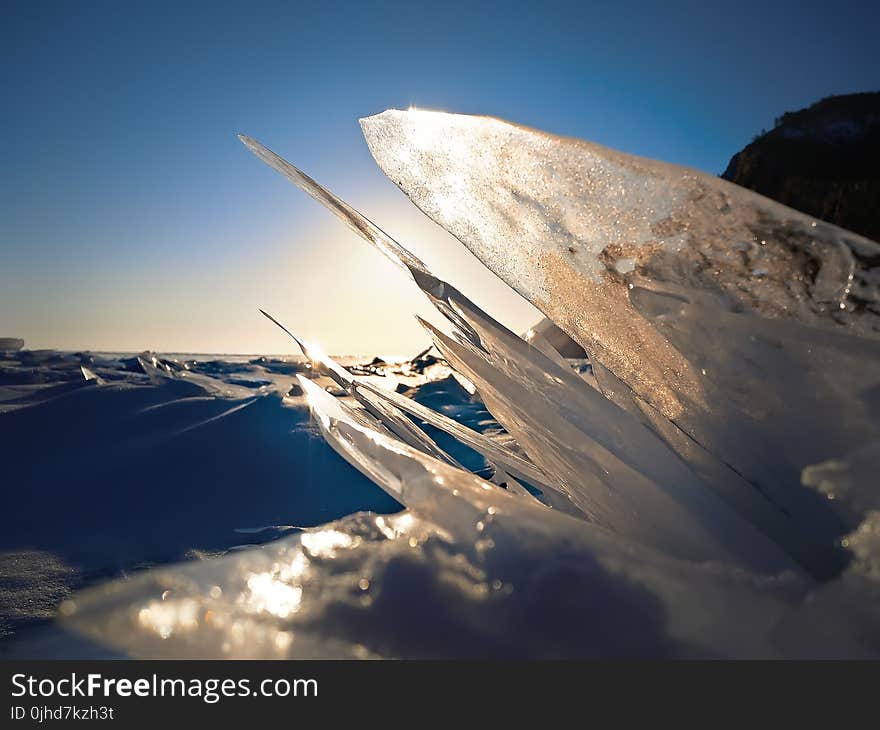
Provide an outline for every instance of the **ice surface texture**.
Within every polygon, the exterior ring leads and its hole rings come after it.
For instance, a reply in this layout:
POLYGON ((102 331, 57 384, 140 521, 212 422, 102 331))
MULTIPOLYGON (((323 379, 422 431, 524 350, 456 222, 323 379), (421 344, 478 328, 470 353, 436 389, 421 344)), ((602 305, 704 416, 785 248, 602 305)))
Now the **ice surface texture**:
POLYGON ((68 625, 133 654, 151 656, 879 656, 880 648, 876 470, 880 374, 877 244, 807 217, 707 175, 480 117, 395 110, 361 121, 379 166, 427 213, 466 244, 486 264, 581 345, 590 357, 596 383, 586 382, 539 336, 532 344, 509 331, 350 206, 255 140, 241 138, 252 151, 318 200, 413 279, 448 322, 447 332, 424 322, 436 346, 516 442, 503 444, 394 393, 364 383, 328 358, 317 357, 351 398, 339 399, 298 375, 322 436, 338 453, 407 508, 394 518, 363 514, 221 560, 158 571, 81 594, 65 606, 68 625), (426 422, 482 454, 495 468, 495 484, 467 471, 420 431, 426 422), (404 412, 414 417, 413 428, 400 426, 404 412))

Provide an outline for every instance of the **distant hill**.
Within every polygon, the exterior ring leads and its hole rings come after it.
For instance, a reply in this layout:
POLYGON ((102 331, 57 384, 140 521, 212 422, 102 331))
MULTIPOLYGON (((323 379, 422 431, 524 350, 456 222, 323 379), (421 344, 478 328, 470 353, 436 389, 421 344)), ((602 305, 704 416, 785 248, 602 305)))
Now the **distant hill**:
POLYGON ((774 129, 762 133, 732 158, 722 177, 799 210, 876 240, 880 240, 880 92, 828 97, 801 111, 785 113, 776 120, 774 129))

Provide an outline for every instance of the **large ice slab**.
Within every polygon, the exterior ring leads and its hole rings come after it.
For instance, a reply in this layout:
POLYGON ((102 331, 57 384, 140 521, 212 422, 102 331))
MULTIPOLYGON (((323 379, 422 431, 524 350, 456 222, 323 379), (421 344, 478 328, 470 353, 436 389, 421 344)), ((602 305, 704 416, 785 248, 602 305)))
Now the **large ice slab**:
POLYGON ((387 112, 360 121, 367 142, 379 166, 422 210, 456 236, 491 269, 536 306, 670 418, 684 409, 683 396, 700 401, 702 390, 699 374, 663 338, 633 314, 626 286, 640 277, 719 293, 743 309, 775 317, 795 317, 810 324, 833 322, 856 333, 876 336, 880 327, 880 279, 876 266, 879 244, 806 216, 725 181, 697 171, 621 153, 584 141, 559 137, 491 118, 416 110, 387 112))
POLYGON ((877 333, 880 328, 880 245, 809 217, 701 172, 620 153, 588 142, 562 138, 492 118, 412 110, 390 111, 362 120, 365 137, 380 167, 421 209, 465 243, 482 262, 546 314, 589 352, 605 395, 640 412, 685 460, 694 451, 711 455, 705 466, 732 470, 807 531, 820 553, 820 573, 833 574, 842 564, 832 555, 834 542, 854 526, 800 484, 801 469, 819 459, 827 459, 880 439, 875 393, 880 386, 877 333))

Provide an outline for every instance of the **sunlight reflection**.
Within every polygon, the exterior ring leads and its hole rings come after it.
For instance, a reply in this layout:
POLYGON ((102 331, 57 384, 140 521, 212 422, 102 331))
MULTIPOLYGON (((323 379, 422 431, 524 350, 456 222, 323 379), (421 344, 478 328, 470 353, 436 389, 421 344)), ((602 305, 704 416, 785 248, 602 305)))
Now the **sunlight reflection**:
POLYGON ((335 558, 337 549, 343 549, 352 547, 354 543, 353 539, 350 535, 331 529, 308 533, 304 533, 301 537, 301 544, 312 556, 320 558, 335 558))
POLYGON ((198 604, 192 599, 187 598, 180 601, 153 601, 138 612, 138 623, 144 628, 152 631, 157 634, 163 639, 170 637, 175 631, 196 629, 198 625, 198 604))
POLYGON ((280 566, 278 570, 278 577, 283 581, 289 581, 303 577, 307 571, 309 566, 309 561, 302 552, 298 550, 292 560, 288 563, 280 566))
POLYGON ((255 612, 267 612, 280 618, 286 618, 300 609, 303 591, 301 585, 292 585, 277 579, 269 572, 252 574, 248 579, 247 584, 249 593, 245 595, 244 602, 249 609, 255 612))
POLYGON ((406 512, 399 515, 387 517, 383 516, 376 517, 376 525, 380 532, 389 540, 394 540, 411 530, 414 524, 414 518, 410 513, 406 512))
POLYGON ((329 367, 332 362, 326 352, 321 345, 313 341, 305 343, 307 348, 307 355, 309 359, 326 367, 329 367))

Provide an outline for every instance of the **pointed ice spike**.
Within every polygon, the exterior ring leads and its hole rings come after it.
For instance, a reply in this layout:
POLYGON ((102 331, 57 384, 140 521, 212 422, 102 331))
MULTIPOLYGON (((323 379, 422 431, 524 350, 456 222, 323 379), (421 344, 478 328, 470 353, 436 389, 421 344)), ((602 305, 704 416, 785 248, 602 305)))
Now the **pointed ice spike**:
POLYGON ((469 488, 473 485, 489 492, 494 499, 503 494, 511 498, 499 485, 492 485, 460 467, 440 461, 402 442, 375 431, 358 418, 354 410, 329 394, 307 378, 297 373, 297 378, 306 395, 309 405, 316 417, 325 439, 341 456, 407 507, 421 507, 439 497, 458 496, 453 490, 457 484, 469 488), (425 482, 407 477, 426 468, 438 477, 425 482), (399 472, 392 467, 392 462, 402 465, 405 471, 399 472), (366 451, 375 454, 372 459, 366 451))
POLYGON ((326 420, 330 418, 349 420, 355 422, 359 425, 374 431, 387 433, 381 425, 369 414, 361 409, 355 409, 345 405, 342 401, 327 392, 311 379, 297 373, 295 377, 307 398, 310 406, 315 403, 321 403, 320 411, 312 411, 320 414, 320 418, 326 420))
POLYGON ((301 340, 286 327, 270 314, 260 308, 259 310, 262 315, 267 318, 294 340, 304 355, 312 361, 312 357, 308 354, 308 348, 302 340, 301 340))
POLYGON ((260 308, 259 310, 263 315, 275 324, 294 340, 305 357, 314 364, 318 364, 326 369, 335 383, 348 392, 354 377, 322 351, 317 351, 314 345, 307 344, 272 316, 260 308))
POLYGON ((104 384, 104 380, 97 375, 91 370, 84 365, 80 365, 81 372, 85 381, 93 381, 97 384, 102 385, 104 384))
MULTIPOLYGON (((427 434, 408 418, 397 411, 388 398, 383 398, 381 389, 374 389, 365 381, 351 374, 331 357, 323 353, 315 354, 313 346, 308 345, 270 314, 261 309, 261 313, 280 328, 296 342, 305 356, 327 368, 336 383, 356 399, 376 418, 400 438, 412 446, 446 462, 463 468, 454 458, 442 449, 427 434)), ((490 465, 494 466, 495 472, 490 480, 497 484, 507 484, 515 491, 521 490, 530 494, 515 482, 515 477, 504 472, 503 466, 490 459, 490 465)), ((538 489, 544 487, 544 481, 533 482, 538 489)), ((474 449, 486 457, 480 449, 474 449)))
MULTIPOLYGON (((479 337, 467 321, 459 316, 457 312, 450 305, 450 295, 466 299, 457 289, 446 282, 436 277, 428 270, 411 270, 411 274, 417 285, 439 312, 445 316, 471 344, 477 347, 481 347, 479 337)), ((488 318, 488 314, 482 313, 488 318)))
MULTIPOLYGON (((308 194, 326 207, 369 243, 375 246, 394 263, 409 272, 419 286, 441 312, 455 324, 475 345, 479 344, 465 322, 459 320, 453 311, 448 307, 447 299, 450 294, 461 294, 447 283, 436 278, 418 258, 356 210, 288 162, 253 139, 244 135, 239 135, 239 139, 259 158, 287 177, 308 194)), ((271 316, 263 312, 269 319, 278 324, 271 316)))
POLYGON ((268 165, 286 177, 337 216, 356 233, 375 246, 395 264, 408 269, 424 270, 424 265, 418 258, 402 247, 392 238, 361 214, 310 177, 251 137, 239 134, 239 139, 249 150, 268 165))
POLYGON ((412 399, 397 393, 384 391, 367 383, 358 383, 356 389, 367 389, 376 397, 386 400, 401 410, 421 419, 452 436, 479 453, 491 463, 504 470, 515 478, 526 482, 543 491, 557 491, 556 487, 552 486, 546 474, 526 460, 480 433, 412 399))
POLYGON ((372 396, 366 396, 353 386, 357 379, 331 357, 322 352, 315 352, 315 346, 307 344, 271 315, 260 308, 260 312, 280 328, 296 342, 305 356, 314 362, 320 363, 329 373, 334 382, 354 398, 378 421, 408 444, 450 464, 460 466, 456 460, 442 449, 421 429, 407 417, 389 404, 372 396))
POLYGON ((454 287, 436 278, 418 258, 356 210, 294 166, 250 137, 239 135, 239 139, 259 158, 278 171, 336 215, 361 237, 377 248, 394 263, 408 271, 422 290, 442 313, 457 325, 467 337, 474 337, 465 323, 460 322, 446 304, 446 299, 450 291, 458 294, 454 287))
POLYGON ((460 468, 464 468, 458 461, 444 450, 408 417, 393 406, 369 392, 364 392, 358 383, 357 378, 351 388, 351 395, 382 422, 399 438, 411 446, 447 463, 460 468))

